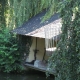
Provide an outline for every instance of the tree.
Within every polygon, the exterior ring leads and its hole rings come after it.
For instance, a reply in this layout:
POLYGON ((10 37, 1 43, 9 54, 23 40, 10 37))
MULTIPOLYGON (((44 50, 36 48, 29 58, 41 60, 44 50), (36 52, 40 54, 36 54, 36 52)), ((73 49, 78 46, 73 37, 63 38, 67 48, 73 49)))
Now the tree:
MULTIPOLYGON (((27 21, 33 16, 34 16, 40 12, 44 9, 47 9, 48 8, 50 4, 48 3, 51 3, 51 0, 46 0, 48 1, 44 0, 33 0, 35 1, 31 0, 12 0, 14 1, 10 0, 9 0, 10 6, 12 9, 11 9, 13 12, 11 24, 12 22, 16 25, 14 26, 17 27, 21 25, 26 21, 27 21)), ((11 13, 10 12, 10 14, 11 14, 11 13)))
POLYGON ((5 15, 6 3, 8 1, 4 0, 0 0, 0 27, 3 23, 5 26, 5 15))
MULTIPOLYGON (((49 60, 49 68, 50 66, 52 70, 54 67, 56 71, 55 76, 55 80, 80 80, 80 34, 79 36, 80 32, 80 26, 79 28, 80 22, 80 18, 79 20, 80 14, 80 5, 79 7, 80 1, 78 0, 62 0, 61 2, 57 3, 59 7, 58 8, 59 14, 60 12, 60 16, 62 19, 62 31, 61 38, 58 44, 57 51, 56 50, 55 54, 53 54, 49 60)), ((54 1, 56 0, 52 0, 54 1)))

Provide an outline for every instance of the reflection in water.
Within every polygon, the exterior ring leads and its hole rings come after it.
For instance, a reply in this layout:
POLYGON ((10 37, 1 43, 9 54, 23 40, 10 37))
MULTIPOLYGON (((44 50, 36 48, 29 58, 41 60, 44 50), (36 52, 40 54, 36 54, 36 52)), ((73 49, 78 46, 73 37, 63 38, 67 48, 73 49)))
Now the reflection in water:
POLYGON ((52 77, 48 77, 47 79, 45 73, 40 72, 36 71, 29 71, 31 72, 27 72, 26 74, 12 74, 0 73, 0 80, 54 80, 54 78, 52 77))

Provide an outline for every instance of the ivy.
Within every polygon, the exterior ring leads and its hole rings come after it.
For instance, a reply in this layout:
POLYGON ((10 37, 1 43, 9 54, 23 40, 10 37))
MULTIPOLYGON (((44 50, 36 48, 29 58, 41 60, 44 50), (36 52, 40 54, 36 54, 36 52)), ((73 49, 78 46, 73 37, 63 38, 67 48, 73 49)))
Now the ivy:
POLYGON ((53 54, 49 60, 49 65, 48 65, 51 69, 55 68, 55 80, 80 80, 80 25, 79 27, 80 23, 80 5, 79 7, 80 1, 78 0, 64 0, 60 2, 60 6, 61 6, 59 10, 60 14, 60 16, 62 19, 62 29, 61 29, 62 31, 61 38, 59 42, 57 48, 57 52, 56 50, 55 54, 53 54))

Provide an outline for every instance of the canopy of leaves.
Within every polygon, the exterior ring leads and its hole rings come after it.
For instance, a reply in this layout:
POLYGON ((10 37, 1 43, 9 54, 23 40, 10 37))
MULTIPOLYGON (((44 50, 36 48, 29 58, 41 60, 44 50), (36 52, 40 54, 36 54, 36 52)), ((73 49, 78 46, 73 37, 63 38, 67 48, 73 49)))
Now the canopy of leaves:
MULTIPOLYGON (((11 23, 10 27, 13 23, 15 26, 13 26, 13 28, 17 26, 18 27, 21 25, 26 21, 29 20, 32 16, 34 16, 43 10, 43 9, 47 9, 50 5, 52 3, 52 0, 48 0, 46 1, 46 0, 35 0, 33 1, 33 0, 8 0, 9 9, 10 11, 9 11, 10 13, 9 13, 11 17, 11 19, 9 19, 11 23), (11 13, 13 13, 11 14, 11 13)), ((9 17, 10 18, 10 17, 9 17)))
POLYGON ((54 67, 56 71, 55 76, 55 80, 80 80, 80 25, 79 27, 80 23, 80 0, 63 0, 62 2, 58 3, 60 8, 59 9, 60 14, 62 19, 62 33, 61 38, 58 44, 57 51, 56 50, 55 54, 53 54, 49 60, 49 66, 51 69, 51 71, 54 67))

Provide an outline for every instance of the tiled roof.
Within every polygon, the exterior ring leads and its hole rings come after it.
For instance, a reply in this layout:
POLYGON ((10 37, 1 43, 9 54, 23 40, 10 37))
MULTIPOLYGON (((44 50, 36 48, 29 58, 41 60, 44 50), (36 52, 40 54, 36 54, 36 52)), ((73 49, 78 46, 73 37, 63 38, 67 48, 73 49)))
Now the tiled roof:
POLYGON ((41 23, 41 19, 45 14, 45 12, 42 12, 37 15, 33 17, 22 25, 22 26, 17 28, 12 31, 13 32, 17 34, 19 34, 23 35, 36 37, 45 38, 45 33, 48 33, 46 34, 50 33, 51 30, 52 32, 50 37, 49 36, 46 38, 50 38, 53 37, 54 35, 54 37, 60 34, 60 32, 58 30, 62 29, 61 28, 61 19, 59 18, 59 14, 54 14, 51 18, 47 20, 43 23, 41 23), (57 30, 58 31, 56 31, 56 30, 57 30))

